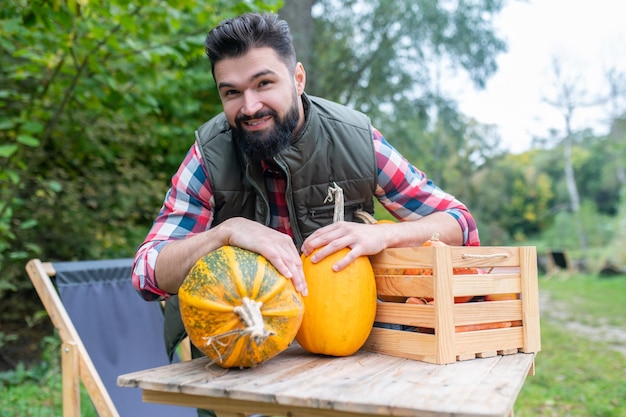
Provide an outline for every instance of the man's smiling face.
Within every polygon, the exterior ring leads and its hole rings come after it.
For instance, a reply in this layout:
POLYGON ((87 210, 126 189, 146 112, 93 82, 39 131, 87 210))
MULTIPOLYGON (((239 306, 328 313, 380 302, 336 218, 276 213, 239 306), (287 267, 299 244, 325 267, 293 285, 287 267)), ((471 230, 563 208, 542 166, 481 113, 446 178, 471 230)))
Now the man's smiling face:
POLYGON ((223 59, 215 64, 214 73, 226 117, 233 130, 234 137, 241 145, 244 151, 253 161, 271 158, 287 146, 291 138, 300 128, 304 122, 304 113, 300 97, 304 90, 305 74, 302 65, 298 63, 293 71, 290 71, 274 50, 268 47, 252 49, 240 57, 223 59))

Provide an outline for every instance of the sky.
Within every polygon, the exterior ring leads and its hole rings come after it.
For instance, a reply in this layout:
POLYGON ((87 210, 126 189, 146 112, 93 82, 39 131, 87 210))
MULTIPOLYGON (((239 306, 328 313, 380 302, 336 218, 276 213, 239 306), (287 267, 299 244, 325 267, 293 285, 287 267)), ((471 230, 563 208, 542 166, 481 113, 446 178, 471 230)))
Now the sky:
MULTIPOLYGON (((569 77, 582 76, 585 98, 592 99, 608 92, 605 75, 606 68, 613 67, 626 74, 626 2, 618 0, 510 0, 508 4, 495 20, 498 33, 508 43, 508 51, 498 58, 498 71, 489 80, 485 90, 475 91, 468 82, 461 82, 452 93, 458 100, 461 112, 483 123, 496 125, 501 136, 503 148, 515 153, 530 149, 533 136, 547 137, 550 129, 564 130, 563 115, 545 102, 545 98, 555 98, 550 93, 554 87, 554 77, 552 69, 553 58, 557 57, 564 65, 569 77)), ((596 106, 577 109, 574 113, 573 122, 574 128, 591 127, 597 135, 608 132, 607 107, 596 106)))

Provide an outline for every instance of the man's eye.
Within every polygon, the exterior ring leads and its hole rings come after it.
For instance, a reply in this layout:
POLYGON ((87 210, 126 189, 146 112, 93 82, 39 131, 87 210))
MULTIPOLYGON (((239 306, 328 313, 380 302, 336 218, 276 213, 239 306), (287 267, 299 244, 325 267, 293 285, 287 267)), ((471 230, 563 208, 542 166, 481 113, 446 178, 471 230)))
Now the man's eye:
POLYGON ((239 93, 238 92, 237 90, 228 90, 224 92, 224 96, 226 97, 230 97, 235 95, 239 93))

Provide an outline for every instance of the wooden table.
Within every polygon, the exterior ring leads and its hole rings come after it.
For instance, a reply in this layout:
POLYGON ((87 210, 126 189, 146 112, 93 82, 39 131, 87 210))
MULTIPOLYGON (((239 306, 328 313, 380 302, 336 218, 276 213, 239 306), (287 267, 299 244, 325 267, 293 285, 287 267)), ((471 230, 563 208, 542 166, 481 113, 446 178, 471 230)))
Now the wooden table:
POLYGON ((212 409, 220 416, 235 416, 247 413, 292 417, 305 416, 353 417, 358 416, 426 416, 431 417, 512 416, 514 404, 527 375, 534 371, 534 354, 523 353, 462 361, 447 365, 438 365, 359 350, 353 356, 337 358, 313 355, 294 344, 275 358, 253 369, 231 369, 226 371, 215 367, 207 367, 208 359, 203 358, 123 375, 118 378, 118 386, 142 388, 144 401, 149 402, 212 409))

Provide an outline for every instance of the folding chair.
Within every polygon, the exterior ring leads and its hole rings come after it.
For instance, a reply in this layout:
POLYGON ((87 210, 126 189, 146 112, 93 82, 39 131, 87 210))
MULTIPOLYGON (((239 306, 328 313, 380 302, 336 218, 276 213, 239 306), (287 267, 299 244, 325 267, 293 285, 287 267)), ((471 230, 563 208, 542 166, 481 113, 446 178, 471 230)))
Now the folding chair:
POLYGON ((62 341, 61 353, 63 417, 80 417, 80 385, 82 381, 100 417, 149 417, 196 416, 195 409, 144 403, 139 390, 131 390, 117 387, 117 375, 169 364, 163 338, 163 315, 160 303, 142 301, 132 286, 130 278, 133 259, 66 262, 53 263, 32 259, 26 266, 27 272, 62 341), (56 286, 52 283, 51 276, 55 279, 56 286))

